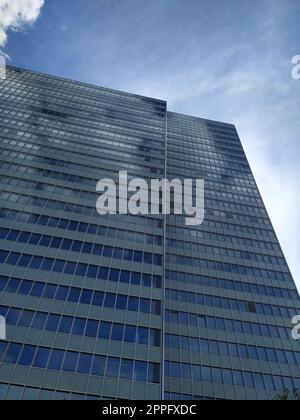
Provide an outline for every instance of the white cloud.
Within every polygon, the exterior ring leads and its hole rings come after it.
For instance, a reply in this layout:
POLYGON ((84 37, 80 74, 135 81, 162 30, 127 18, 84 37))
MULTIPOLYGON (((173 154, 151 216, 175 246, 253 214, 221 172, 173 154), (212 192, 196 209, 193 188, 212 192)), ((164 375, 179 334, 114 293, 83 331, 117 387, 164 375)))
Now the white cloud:
POLYGON ((27 24, 31 24, 35 22, 39 16, 42 7, 44 3, 44 0, 0 0, 0 46, 4 46, 7 41, 7 33, 8 29, 20 30, 23 26, 27 24))

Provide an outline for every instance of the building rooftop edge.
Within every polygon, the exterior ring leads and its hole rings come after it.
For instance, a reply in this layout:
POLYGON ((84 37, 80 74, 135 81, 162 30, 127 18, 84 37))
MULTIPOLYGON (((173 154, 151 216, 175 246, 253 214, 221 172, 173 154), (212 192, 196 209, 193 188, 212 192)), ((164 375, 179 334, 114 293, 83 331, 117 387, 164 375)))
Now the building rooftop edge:
POLYGON ((50 78, 62 80, 73 83, 77 83, 84 86, 96 88, 116 93, 130 96, 145 99, 159 102, 166 106, 166 111, 170 114, 179 115, 195 119, 201 120, 205 122, 216 123, 220 125, 228 126, 236 128, 235 124, 201 117, 193 115, 181 113, 173 111, 168 110, 168 101, 162 99, 146 96, 111 88, 77 80, 66 77, 54 75, 43 72, 11 65, 7 65, 7 68, 14 70, 20 70, 18 71, 28 72, 44 76, 50 77, 50 78))

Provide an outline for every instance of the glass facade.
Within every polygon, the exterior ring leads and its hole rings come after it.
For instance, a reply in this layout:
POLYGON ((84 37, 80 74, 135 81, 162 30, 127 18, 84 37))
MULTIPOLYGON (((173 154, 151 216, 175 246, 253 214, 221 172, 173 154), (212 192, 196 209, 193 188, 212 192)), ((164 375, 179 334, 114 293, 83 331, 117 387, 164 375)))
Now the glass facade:
POLYGON ((0 83, 0 157, 0 314, 6 318, 8 339, 0 342, 0 399, 245 399, 268 399, 285 389, 300 388, 300 343, 291 339, 291 318, 300 313, 299 296, 259 193, 234 126, 168 112, 166 102, 9 67, 6 80, 0 83), (127 170, 129 178, 142 178, 148 181, 154 178, 205 178, 205 220, 202 226, 185 227, 184 216, 124 215, 99 216, 96 209, 96 184, 102 177, 117 180, 120 170, 127 170))
POLYGON ((260 195, 237 133, 235 126, 168 112, 167 121, 167 178, 205 178, 205 217, 203 225, 185 228, 183 217, 176 215, 167 218, 166 241, 165 295, 164 373, 165 381, 164 390, 166 399, 273 399, 284 390, 300 389, 300 343, 291 338, 291 320, 300 310, 299 296, 260 195))

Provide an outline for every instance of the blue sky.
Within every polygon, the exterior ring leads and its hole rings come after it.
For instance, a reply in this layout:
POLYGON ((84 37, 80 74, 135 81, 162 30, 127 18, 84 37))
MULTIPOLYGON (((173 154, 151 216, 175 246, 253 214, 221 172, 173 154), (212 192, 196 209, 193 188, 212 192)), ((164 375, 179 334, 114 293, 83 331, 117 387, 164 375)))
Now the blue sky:
MULTIPOLYGON (((73 79, 168 100, 170 110, 212 119, 235 123, 238 130, 261 192, 296 282, 300 289, 300 167, 299 163, 300 141, 300 80, 295 80, 291 77, 292 57, 300 54, 300 0, 46 0, 35 23, 21 27, 21 22, 15 23, 15 29, 7 31, 8 41, 3 49, 11 58, 11 64, 73 79)), ((36 5, 42 5, 43 0, 25 0, 36 5)), ((0 0, 0 6, 8 0, 0 0)), ((16 3, 24 0, 9 0, 16 3)))

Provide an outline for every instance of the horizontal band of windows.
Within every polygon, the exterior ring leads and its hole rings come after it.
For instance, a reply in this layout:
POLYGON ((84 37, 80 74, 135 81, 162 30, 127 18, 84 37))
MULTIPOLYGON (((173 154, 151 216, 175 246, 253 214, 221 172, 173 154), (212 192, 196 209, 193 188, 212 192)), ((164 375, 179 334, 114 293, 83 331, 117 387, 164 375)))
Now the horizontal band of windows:
POLYGON ((78 373, 97 376, 124 379, 143 382, 160 383, 160 365, 156 363, 139 361, 137 360, 123 359, 112 357, 98 356, 85 353, 80 353, 27 345, 23 345, 15 343, 0 342, 0 361, 3 363, 40 368, 57 371, 78 373))
MULTIPOLYGON (((227 194, 229 198, 230 197, 235 198, 237 202, 239 196, 231 193, 232 188, 229 193, 225 193, 223 189, 219 192, 215 190, 220 188, 220 183, 215 183, 209 180, 206 184, 206 188, 207 196, 209 197, 217 194, 219 199, 221 197, 227 198, 227 194), (210 185, 213 188, 209 188, 210 185)), ((87 184, 88 178, 82 178, 78 177, 78 183, 80 183, 89 185, 93 182, 92 178, 88 184, 87 184)), ((4 139, 0 139, 2 144, 13 143, 13 147, 17 145, 17 143, 14 139, 8 142, 4 139)), ((3 155, 8 157, 16 154, 16 152, 9 151, 3 150, 3 155)), ((241 196, 241 205, 251 198, 248 192, 247 196, 241 196)), ((54 161, 50 157, 48 158, 43 155, 40 159, 43 159, 43 163, 49 159, 49 161, 54 161)), ((23 142, 19 142, 21 147, 22 145, 28 149, 30 144, 23 142)), ((31 155, 26 151, 27 158, 32 162, 31 155)), ((263 205, 261 201, 259 201, 261 210, 265 213, 263 205)), ((35 150, 35 155, 34 161, 38 161, 38 157, 36 154, 38 151, 35 150)), ((68 161, 65 166, 70 167, 70 162, 68 161)), ((83 166, 79 164, 76 164, 76 169, 78 169, 78 166, 83 166)), ((25 154, 23 149, 21 154, 25 154)), ((89 166, 89 170, 91 169, 89 166)), ((227 202, 228 200, 223 202, 227 202)), ((178 179, 178 172, 177 177, 178 179)), ((59 161, 62 162, 64 161, 59 161)), ((117 176, 117 171, 116 174, 117 176)))
POLYGON ((291 319, 297 314, 297 309, 293 308, 250 301, 234 299, 204 294, 181 291, 170 289, 166 289, 166 299, 186 304, 191 304, 218 308, 226 310, 261 314, 269 316, 280 317, 286 319, 291 319))
POLYGON ((292 283, 293 281, 289 273, 287 273, 271 270, 264 269, 257 267, 227 263, 198 259, 187 257, 178 256, 167 254, 166 257, 166 263, 168 264, 197 267, 199 269, 203 270, 223 272, 237 274, 250 277, 259 278, 281 282, 288 282, 292 283))
POLYGON ((81 394, 74 392, 68 392, 56 390, 51 390, 44 388, 35 388, 26 386, 26 387, 18 385, 0 383, 0 400, 17 401, 21 400, 28 401, 55 400, 108 400, 112 399, 105 396, 101 397, 87 394, 81 394))
MULTIPOLYGON (((147 163, 140 165, 128 162, 124 162, 121 153, 117 156, 114 156, 114 159, 108 161, 107 158, 96 157, 95 155, 91 154, 85 158, 89 160, 92 166, 102 164, 105 166, 107 164, 116 168, 127 170, 131 169, 141 171, 150 171, 151 168, 155 169, 156 174, 158 170, 155 166, 155 164, 147 163)), ((45 146, 39 147, 33 144, 27 143, 25 147, 28 149, 31 147, 34 150, 45 153, 57 153, 57 147, 45 146)), ((80 159, 80 153, 69 149, 69 153, 62 151, 60 153, 60 157, 68 160, 71 159, 80 159)), ((12 146, 16 146, 22 148, 18 145, 23 141, 11 140, 6 140, 2 138, 1 143, 4 144, 9 144, 12 146)), ((27 129, 26 128, 22 126, 23 129, 27 129)))
POLYGON ((160 331, 152 328, 139 327, 125 324, 115 323, 84 318, 59 315, 37 311, 24 310, 0 305, 0 314, 5 317, 7 325, 10 325, 66 334, 116 341, 158 347, 160 346, 160 331))
POLYGON ((291 332, 290 328, 275 325, 243 321, 209 316, 202 314, 189 313, 180 311, 170 310, 166 310, 166 314, 165 318, 166 322, 197 328, 206 328, 209 330, 214 330, 230 332, 241 334, 251 335, 255 337, 271 337, 273 338, 291 341, 291 332))
POLYGON ((213 288, 221 289, 232 290, 245 293, 270 296, 285 299, 290 299, 294 301, 294 302, 299 301, 299 294, 295 287, 293 290, 269 286, 255 284, 253 283, 236 281, 211 277, 204 276, 185 273, 172 271, 166 271, 166 280, 168 280, 196 285, 213 288))
POLYGON ((234 246, 240 249, 243 247, 251 247, 255 249, 255 250, 260 249, 262 253, 268 251, 281 254, 281 250, 277 242, 272 242, 263 240, 250 239, 243 236, 232 235, 217 233, 210 230, 199 230, 187 229, 174 226, 168 224, 167 229, 167 235, 170 241, 175 240, 179 237, 188 243, 197 243, 205 241, 205 243, 209 243, 207 241, 216 242, 228 243, 230 247, 234 246))
POLYGON ((243 371, 218 368, 212 368, 207 366, 193 365, 183 363, 181 364, 173 362, 166 362, 166 377, 171 378, 180 378, 184 380, 190 380, 229 385, 239 386, 258 390, 275 391, 281 392, 287 389, 291 391, 295 389, 300 389, 300 378, 295 378, 283 376, 279 376, 243 371))
MULTIPOLYGON (((101 146, 87 145, 87 143, 77 143, 73 141, 68 141, 66 139, 60 142, 58 140, 53 142, 58 146, 59 146, 62 153, 66 153, 67 149, 71 148, 72 151, 76 153, 76 149, 82 149, 82 157, 86 156, 87 160, 92 152, 94 153, 94 158, 98 157, 99 153, 99 159, 106 155, 121 156, 128 159, 132 159, 136 161, 140 159, 142 161, 145 157, 147 153, 151 154, 151 147, 136 147, 135 151, 129 151, 127 147, 124 151, 121 144, 117 146, 117 150, 112 149, 113 144, 107 143, 110 148, 105 147, 105 142, 103 141, 101 146), (99 149, 101 147, 101 154, 99 149)), ((43 146, 43 141, 39 139, 33 143, 38 150, 45 150, 45 146, 43 146)), ((152 161, 153 165, 163 165, 163 160, 153 157, 151 161, 152 161)), ((8 143, 1 141, 5 144, 14 144, 15 140, 8 143)), ((156 157, 158 153, 161 155, 163 151, 156 151, 156 157)), ((50 144, 52 143, 51 139, 46 138, 50 144)), ((18 144, 19 148, 23 145, 18 144)), ((26 147, 25 143, 22 147, 26 147)), ((101 143, 100 141, 97 143, 101 143)))
POLYGON ((79 99, 86 100, 87 104, 93 101, 95 105, 102 104, 113 105, 121 100, 124 107, 124 103, 125 101, 128 107, 132 106, 135 111, 143 110, 148 111, 155 109, 155 114, 160 110, 166 110, 166 102, 158 99, 154 99, 133 94, 122 92, 85 83, 57 77, 8 66, 8 83, 12 80, 19 81, 24 88, 24 82, 28 82, 31 90, 35 89, 38 94, 38 98, 40 101, 40 91, 42 85, 45 90, 48 86, 50 94, 56 94, 55 99, 65 95, 66 99, 70 100, 70 95, 75 95, 76 103, 77 105, 79 99))
POLYGON ((124 270, 120 270, 110 269, 106 267, 85 264, 57 259, 41 257, 25 254, 4 251, 0 251, 0 263, 16 266, 34 269, 79 276, 103 280, 117 281, 129 284, 141 284, 150 287, 152 286, 157 288, 161 288, 161 276, 142 274, 139 272, 132 272, 124 270))
MULTIPOLYGON (((95 306, 152 314, 159 315, 161 314, 161 305, 160 301, 151 299, 141 298, 120 294, 105 292, 95 291, 88 289, 82 289, 73 287, 59 286, 49 283, 36 282, 22 279, 5 277, 0 275, 0 290, 10 293, 16 293, 28 296, 39 297, 58 300, 95 306)), ((115 269, 117 278, 119 275, 119 271, 115 269)))
POLYGON ((199 401, 206 400, 211 401, 222 400, 222 399, 214 397, 210 397, 201 395, 202 396, 195 394, 188 394, 182 393, 182 394, 171 392, 165 392, 164 397, 165 395, 165 400, 169 400, 173 401, 180 400, 187 401, 192 400, 199 401))
MULTIPOLYGON (((18 127, 18 133, 21 133, 20 129, 27 130, 25 131, 36 136, 38 132, 42 135, 46 133, 52 136, 64 136, 64 139, 74 136, 75 140, 79 139, 84 144, 85 136, 89 140, 93 137, 95 138, 109 135, 113 137, 120 135, 122 137, 132 137, 136 136, 141 140, 146 142, 150 145, 155 139, 159 142, 164 136, 165 131, 164 127, 160 128, 153 125, 151 132, 152 139, 148 142, 149 130, 141 130, 138 125, 128 124, 127 127, 120 128, 117 124, 110 123, 102 124, 102 129, 100 130, 96 128, 89 127, 88 125, 80 126, 79 130, 74 127, 75 126, 65 121, 64 122, 63 127, 57 127, 54 131, 52 127, 53 123, 45 118, 39 118, 39 124, 37 128, 28 123, 28 119, 18 119, 17 122, 15 118, 8 118, 2 117, 0 121, 7 129, 11 128, 15 130, 15 127, 18 127)), ((14 106, 18 106, 18 101, 15 101, 14 106)), ((5 94, 1 97, 5 100, 5 94)), ((25 98, 24 97, 24 102, 28 103, 25 98)), ((24 104, 22 110, 24 114, 24 104)))
MULTIPOLYGON (((44 198, 34 198, 32 189, 37 196, 37 190, 41 193, 48 193, 60 195, 65 195, 66 199, 75 199, 78 195, 80 199, 84 200, 84 198, 92 204, 82 205, 76 205, 77 213, 80 214, 82 213, 91 215, 94 217, 99 217, 95 205, 97 198, 97 194, 84 192, 83 196, 81 190, 75 190, 58 186, 51 186, 47 184, 38 182, 26 181, 14 177, 14 178, 1 175, 0 177, 0 182, 3 184, 3 188, 8 190, 14 188, 14 192, 2 192, 0 197, 7 201, 17 201, 18 192, 15 192, 15 188, 21 188, 23 193, 28 189, 27 193, 30 198, 26 199, 30 202, 33 202, 33 205, 39 205, 39 202, 43 202, 51 204, 51 202, 59 203, 59 200, 48 200, 44 198)), ((204 224, 204 228, 213 227, 219 227, 220 224, 226 229, 254 234, 262 234, 267 235, 271 238, 274 238, 274 231, 272 230, 259 229, 255 227, 242 225, 238 225, 226 222, 227 223, 222 223, 218 222, 213 218, 206 217, 204 224)), ((182 226, 184 215, 180 216, 171 215, 169 218, 169 224, 171 225, 177 223, 182 226)), ((68 206, 72 206, 72 204, 67 205, 64 200, 61 205, 63 207, 68 211, 68 206)), ((160 215, 152 215, 147 218, 158 219, 160 215)))
MULTIPOLYGON (((182 165, 182 167, 200 167, 202 162, 205 164, 210 162, 221 165, 224 161, 225 154, 222 154, 214 152, 208 152, 202 151, 197 153, 196 149, 193 154, 188 154, 183 148, 183 152, 177 151, 175 152, 169 149, 167 156, 168 160, 174 165, 178 164, 180 167, 180 162, 182 165), (182 156, 182 160, 180 160, 180 156, 182 156), (191 165, 189 166, 189 161, 191 165)), ((244 156, 243 158, 228 156, 227 154, 225 163, 230 167, 240 169, 248 168, 248 164, 244 156)), ((257 190, 253 190, 255 196, 257 194, 257 190)))
MULTIPOLYGON (((44 87, 43 94, 45 99, 47 99, 49 109, 44 112, 56 116, 61 116, 71 117, 91 118, 95 121, 99 116, 107 115, 108 107, 113 110, 114 114, 121 120, 132 122, 139 122, 145 125, 162 127, 165 121, 166 115, 165 108, 156 107, 157 111, 153 113, 153 107, 136 107, 126 100, 122 98, 122 103, 114 101, 108 101, 102 94, 100 103, 99 99, 93 104, 91 101, 84 97, 57 90, 56 84, 50 88, 44 87), (76 104, 71 102, 71 99, 75 100, 76 97, 76 104)), ((40 106, 40 88, 34 84, 26 96, 26 103, 34 105, 33 109, 37 112, 41 111, 45 108, 37 105, 37 99, 40 106)), ((16 84, 13 85, 8 81, 9 88, 3 88, 3 92, 10 92, 16 84)), ((9 106, 10 102, 6 100, 5 104, 9 106)), ((10 107, 13 111, 15 108, 10 107)), ((19 109, 24 111, 24 108, 19 109)))
MULTIPOLYGON (((74 198, 73 194, 77 197, 77 193, 83 200, 85 195, 87 200, 92 203, 84 206, 77 205, 77 212, 80 213, 80 209, 86 213, 93 215, 95 217, 99 216, 96 210, 95 203, 97 196, 95 192, 91 193, 80 190, 76 190, 55 185, 54 187, 47 184, 36 181, 36 182, 21 179, 14 177, 10 177, 2 175, 0 178, 1 182, 5 183, 5 188, 8 189, 10 185, 16 187, 22 188, 23 190, 30 187, 36 191, 47 192, 55 194, 65 194, 67 198, 74 198)), ((226 220, 226 224, 222 223, 223 227, 234 230, 240 229, 243 232, 265 234, 271 237, 275 237, 273 230, 260 229, 253 227, 248 227, 243 225, 229 224, 226 220)), ((214 219, 207 216, 204 223, 204 227, 211 226, 218 226, 218 223, 214 219)), ((170 223, 178 221, 181 222, 182 218, 180 220, 178 216, 171 216, 170 223)), ((227 214, 222 215, 215 215, 218 217, 223 217, 227 218, 227 214)), ((2 193, 3 197, 4 197, 10 193, 2 193)), ((62 206, 66 207, 65 200, 62 205, 62 206)), ((209 214, 210 210, 206 209, 207 214, 209 214)), ((157 215, 151 215, 152 219, 157 215)), ((44 199, 40 198, 38 200, 42 201, 44 199)), ((55 200, 49 200, 50 202, 55 200)))
POLYGON ((43 247, 47 247, 57 249, 76 252, 82 254, 95 255, 101 258, 107 258, 120 259, 125 261, 143 263, 153 265, 162 265, 162 256, 158 254, 152 254, 152 253, 114 247, 86 242, 45 235, 17 230, 12 230, 0 227, 0 239, 43 247))
POLYGON ((194 141, 191 136, 181 136, 180 137, 178 142, 176 136, 171 135, 171 141, 167 143, 170 151, 175 153, 179 153, 183 150, 182 143, 185 137, 188 137, 188 142, 184 142, 184 152, 185 156, 195 156, 195 154, 202 154, 202 150, 208 153, 212 153, 215 155, 220 156, 220 151, 222 152, 221 157, 225 156, 229 156, 231 158, 239 157, 245 160, 245 154, 241 146, 237 145, 239 144, 228 143, 217 138, 213 136, 205 135, 201 136, 194 141))
POLYGON ((264 362, 276 363, 300 366, 300 352, 295 352, 270 348, 266 347, 261 347, 250 345, 239 344, 191 337, 166 334, 165 339, 165 345, 169 348, 195 352, 200 353, 245 359, 256 360, 264 362))
POLYGON ((37 213, 32 213, 14 210, 10 210, 2 208, 0 211, 0 219, 13 220, 23 223, 57 228, 65 231, 78 232, 83 234, 87 233, 92 235, 96 235, 103 240, 107 238, 118 241, 130 241, 133 243, 138 243, 146 245, 150 245, 161 246, 162 242, 162 237, 136 232, 128 231, 118 228, 114 228, 93 224, 89 224, 72 220, 41 215, 37 213))
POLYGON ((70 135, 74 134, 74 140, 82 140, 83 135, 90 141, 108 133, 112 136, 130 141, 137 142, 142 139, 146 142, 150 144, 156 143, 158 146, 163 143, 163 134, 165 131, 165 125, 166 115, 164 110, 154 113, 153 110, 146 110, 129 107, 124 109, 124 101, 112 104, 114 111, 112 111, 129 119, 121 118, 109 119, 99 111, 103 105, 102 100, 98 109, 85 98, 79 98, 76 102, 76 114, 75 118, 82 118, 82 113, 86 109, 90 109, 88 116, 98 116, 98 125, 94 118, 91 124, 85 123, 83 126, 79 119, 78 124, 70 124, 73 117, 65 112, 72 104, 70 95, 66 96, 60 91, 59 97, 52 95, 51 109, 41 106, 37 107, 37 103, 35 99, 38 96, 31 90, 26 92, 26 96, 22 95, 15 96, 13 104, 14 108, 11 107, 12 102, 10 92, 11 88, 5 91, 5 86, 1 92, 2 102, 8 111, 7 116, 15 116, 14 110, 24 118, 28 117, 28 110, 30 110, 32 116, 36 112, 43 114, 43 119, 38 115, 42 122, 46 122, 54 120, 59 123, 61 118, 64 123, 69 119, 62 130, 55 130, 53 134, 67 133, 70 135), (141 119, 145 120, 147 116, 147 126, 141 119), (77 104, 79 100, 81 107, 77 104), (67 101, 62 98, 68 98, 67 101), (134 123, 138 120, 138 124, 134 123))
MULTIPOLYGON (((229 223, 228 220, 220 222, 216 220, 211 220, 205 219, 203 225, 201 225, 201 229, 210 230, 216 229, 221 231, 221 232, 226 234, 226 231, 230 232, 234 232, 239 235, 243 234, 248 235, 253 235, 249 238, 253 239, 261 237, 263 241, 264 240, 271 240, 276 241, 276 237, 273 230, 268 230, 260 228, 254 226, 250 226, 238 224, 229 223)), ((182 218, 174 215, 170 215, 168 219, 168 226, 172 226, 176 228, 181 228, 183 224, 182 218)))
MULTIPOLYGON (((75 175, 65 172, 61 172, 49 170, 45 169, 44 167, 40 168, 35 166, 31 163, 25 164, 27 165, 22 164, 8 163, 1 159, 1 172, 8 174, 8 171, 25 174, 30 176, 45 177, 48 181, 56 179, 61 181, 65 181, 73 184, 85 185, 90 187, 96 185, 97 181, 103 176, 105 172, 105 176, 107 176, 107 171, 104 170, 102 174, 98 174, 98 178, 92 178, 84 177, 79 175, 75 175)), ((128 180, 129 182, 136 177, 134 175, 129 175, 128 180)), ((111 178, 117 181, 117 177, 113 177, 111 178)))
MULTIPOLYGON (((56 123, 57 129, 61 128, 65 131, 91 135, 100 136, 105 129, 111 130, 114 132, 132 133, 133 134, 140 133, 140 135, 149 136, 153 135, 158 137, 160 134, 165 132, 164 116, 162 116, 153 121, 153 124, 149 124, 150 118, 147 124, 137 121, 133 121, 117 118, 110 118, 102 114, 98 120, 99 121, 84 120, 81 118, 74 119, 65 113, 48 110, 43 106, 39 108, 40 110, 35 116, 36 106, 29 106, 31 113, 25 112, 24 107, 22 109, 23 121, 24 123, 33 118, 34 116, 39 119, 39 127, 42 128, 52 123, 53 119, 56 123), (39 114, 42 113, 43 117, 39 114)), ((28 103, 27 98, 30 99, 30 91, 24 95, 18 95, 18 99, 15 101, 16 105, 21 98, 26 100, 24 102, 28 103)), ((3 101, 12 96, 5 93, 2 95, 3 101)), ((15 122, 14 118, 10 117, 3 121, 15 122)))
MULTIPOLYGON (((21 193, 0 192, 0 199, 14 203, 19 202, 23 205, 25 204, 69 212, 74 214, 82 214, 100 218, 95 207, 81 205, 68 203, 61 201, 42 198, 30 194, 26 195, 21 193)), ((261 229, 247 227, 210 221, 206 221, 206 230, 208 224, 212 227, 220 229, 229 228, 235 231, 238 230, 239 235, 243 232, 252 234, 257 236, 268 234, 268 231, 261 229)), ((122 217, 122 221, 126 217, 126 223, 135 224, 139 224, 143 226, 162 228, 162 220, 153 217, 139 216, 139 217, 127 215, 123 216, 114 216, 117 217, 122 217)), ((167 229, 172 232, 182 235, 186 232, 178 226, 171 225, 174 220, 171 215, 167 229)), ((214 235, 209 232, 206 232, 193 230, 189 232, 194 236, 197 235, 197 237, 202 238, 205 234, 205 238, 209 235, 214 235)), ((91 229, 95 229, 95 225, 90 225, 91 229)), ((219 236, 223 238, 223 235, 217 235, 219 236)), ((252 239, 244 239, 248 241, 252 239)))
MULTIPOLYGON (((69 156, 60 155, 61 159, 55 158, 53 158, 53 152, 40 152, 23 141, 16 142, 16 140, 7 140, 2 138, 0 141, 0 145, 2 158, 11 159, 19 159, 23 161, 27 161, 31 164, 33 163, 43 165, 47 165, 55 167, 55 169, 68 171, 71 170, 76 172, 83 169, 85 174, 95 175, 99 180, 101 175, 108 171, 117 178, 120 169, 113 169, 109 166, 106 170, 104 165, 99 172, 99 166, 97 163, 90 162, 90 164, 84 164, 82 160, 78 161, 78 157, 72 161, 69 156), (10 143, 18 143, 15 145, 10 145, 10 143), (62 159, 64 156, 67 160, 62 159), (2 145, 9 145, 5 147, 2 145)), ((151 179, 153 174, 149 173, 148 176, 144 171, 138 170, 131 170, 130 173, 137 172, 133 175, 138 176, 142 173, 145 178, 151 179)))
MULTIPOLYGON (((179 174, 186 175, 195 176, 195 170, 201 174, 206 174, 206 178, 213 178, 213 176, 207 176, 213 173, 216 175, 214 176, 220 175, 224 173, 224 166, 216 165, 216 163, 212 164, 203 164, 195 168, 189 167, 189 166, 184 168, 181 166, 177 166, 171 163, 173 162, 168 162, 168 173, 170 177, 172 175, 179 176, 179 174)), ((251 172, 244 171, 236 169, 234 170, 226 167, 226 175, 234 177, 241 176, 247 176, 252 179, 253 179, 251 172)), ((261 204, 261 199, 248 197, 248 200, 259 205, 261 204)))
MULTIPOLYGON (((86 185, 90 185, 94 180, 94 178, 89 179, 87 178, 82 178, 76 175, 68 175, 70 174, 65 175, 58 171, 57 175, 58 179, 69 179, 71 183, 72 182, 76 181, 78 183, 86 183, 86 185)), ((30 162, 36 161, 43 160, 43 165, 45 162, 45 160, 49 159, 49 164, 54 164, 51 162, 56 161, 58 161, 51 158, 46 158, 44 155, 43 157, 39 159, 39 158, 35 153, 35 157, 27 153, 26 154, 22 151, 19 155, 23 157, 23 161, 25 157, 25 159, 30 160, 30 162)), ((18 158, 18 153, 16 156, 16 153, 11 151, 5 151, 4 149, 2 153, 4 157, 5 156, 9 157, 11 155, 14 159, 18 158)), ((235 202, 236 203, 231 203, 231 206, 244 208, 246 206, 242 205, 238 206, 239 205, 235 202)), ((215 201, 219 209, 220 198, 219 196, 217 201, 216 199, 215 201)), ((227 209, 229 204, 230 206, 230 202, 226 201, 224 201, 224 206, 225 204, 227 209)), ((216 191, 207 189, 207 193, 211 193, 211 194, 216 191)), ((78 166, 84 166, 82 165, 74 164, 78 170, 78 166)), ((69 162, 68 162, 64 162, 69 164, 65 166, 71 167, 69 162)), ((260 210, 264 212, 264 207, 262 206, 260 210)), ((213 200, 207 200, 208 202, 212 202, 213 204, 213 200)), ((28 147, 28 144, 24 143, 21 144, 26 144, 26 147, 28 147)), ((118 175, 118 171, 116 171, 116 176, 118 175)), ((45 169, 44 173, 48 172, 45 169)), ((206 183, 206 189, 208 184, 209 183, 206 183)), ((18 172, 19 170, 20 169, 18 165, 18 172)), ((55 173, 53 176, 56 177, 55 173)), ((243 198, 243 202, 244 204, 244 200, 243 198)), ((259 209, 258 206, 257 209, 259 209)))
POLYGON ((279 265, 285 266, 285 260, 280 257, 271 256, 264 254, 254 253, 249 251, 245 251, 233 249, 218 246, 214 246, 206 244, 193 243, 180 241, 171 239, 167 239, 167 245, 170 249, 167 251, 171 254, 183 252, 191 253, 191 251, 200 255, 211 254, 217 257, 233 258, 247 260, 261 263, 266 264, 270 264, 279 265))
MULTIPOLYGON (((25 188, 37 189, 41 191, 56 193, 60 192, 65 195, 74 195, 92 201, 96 195, 95 187, 97 183, 97 179, 88 179, 88 183, 85 182, 85 178, 77 176, 58 174, 59 181, 69 181, 73 186, 66 186, 58 185, 55 181, 55 176, 52 180, 50 177, 52 172, 45 171, 45 175, 47 178, 47 183, 41 182, 40 175, 34 167, 30 173, 28 170, 28 180, 24 176, 23 165, 17 165, 17 171, 14 169, 8 169, 4 172, 5 166, 11 166, 9 165, 4 165, 3 172, 0 179, 4 184, 18 186, 25 188), (13 171, 12 175, 7 175, 9 170, 13 171), (85 189, 78 188, 82 185, 86 185, 85 189), (36 181, 31 177, 36 176, 36 181), (76 187, 78 183, 77 188, 73 188, 74 184, 76 187)), ((223 199, 219 196, 217 200, 209 200, 209 198, 215 194, 214 190, 209 190, 206 186, 206 207, 207 217, 211 215, 213 221, 213 217, 223 218, 251 223, 262 224, 267 224, 270 220, 266 217, 249 216, 246 214, 240 213, 234 210, 230 212, 218 210, 219 209, 223 199), (213 203, 214 201, 218 207, 218 209, 209 208, 209 203, 213 203)), ((174 203, 172 198, 171 203, 171 207, 174 207, 174 203)), ((117 177, 115 182, 118 182, 117 177)), ((269 231, 272 231, 271 226, 269 231)))
POLYGON ((207 133, 201 135, 194 138, 190 135, 181 135, 179 136, 171 132, 170 137, 171 139, 168 145, 172 151, 179 152, 183 147, 183 140, 188 140, 184 144, 184 149, 186 154, 191 155, 196 152, 197 153, 202 153, 202 150, 213 153, 222 151, 222 156, 236 157, 235 156, 245 159, 245 154, 241 146, 238 142, 233 143, 231 142, 227 142, 222 138, 211 135, 207 133))
MULTIPOLYGON (((187 166, 193 169, 203 170, 203 165, 205 169, 205 164, 210 165, 216 165, 224 170, 224 163, 222 159, 215 158, 211 157, 212 158, 197 155, 197 161, 193 162, 192 160, 189 166, 189 160, 183 161, 181 162, 178 155, 178 165, 176 165, 176 159, 175 161, 176 156, 174 153, 172 158, 168 156, 168 161, 171 163, 169 167, 172 171, 177 169, 177 166, 182 168, 187 166)), ((243 173, 250 173, 248 164, 244 164, 232 162, 228 163, 229 168, 239 170, 243 173)))
MULTIPOLYGON (((79 215, 91 216, 96 217, 96 210, 91 211, 85 207, 74 204, 54 200, 46 199, 24 194, 4 192, 0 192, 0 199, 6 202, 17 203, 24 205, 40 207, 44 210, 51 210, 62 211, 72 213, 72 217, 79 215)), ((99 231, 102 237, 102 232, 100 226, 95 224, 76 221, 68 218, 68 219, 45 216, 29 212, 25 212, 9 209, 5 210, 3 205, 0 211, 0 215, 4 214, 12 220, 17 219, 21 214, 22 221, 27 219, 28 223, 39 224, 37 221, 42 220, 40 224, 47 225, 48 221, 51 227, 53 226, 58 227, 60 222, 64 229, 68 228, 71 230, 87 232, 95 234, 99 231)), ((116 222, 121 220, 124 224, 129 224, 132 230, 134 226, 142 226, 145 228, 153 228, 162 229, 162 220, 143 216, 121 215, 123 216, 114 216, 116 222)), ((146 240, 150 234, 146 234, 146 240)), ((121 232, 124 229, 119 228, 121 232)))

